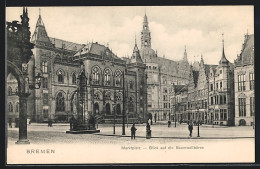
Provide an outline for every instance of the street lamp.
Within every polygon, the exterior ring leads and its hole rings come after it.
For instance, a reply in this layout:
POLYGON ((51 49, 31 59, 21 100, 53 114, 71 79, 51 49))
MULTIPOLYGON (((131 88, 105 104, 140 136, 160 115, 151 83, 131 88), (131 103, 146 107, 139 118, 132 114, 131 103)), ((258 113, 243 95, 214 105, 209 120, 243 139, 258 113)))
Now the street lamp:
POLYGON ((35 89, 40 89, 41 85, 41 78, 43 78, 40 74, 39 72, 35 77, 35 81, 34 82, 30 82, 29 77, 26 78, 30 89, 32 90, 35 89))
POLYGON ((176 97, 174 97, 174 102, 175 104, 174 109, 175 117, 174 115, 175 124, 175 128, 176 126, 176 97))
POLYGON ((199 132, 199 124, 200 126, 199 121, 199 108, 197 106, 197 115, 198 119, 197 117, 198 130, 198 136, 196 137, 200 137, 199 132))
POLYGON ((98 128, 98 116, 99 112, 97 108, 96 110, 96 115, 97 119, 96 117, 97 125, 97 130, 98 128))
POLYGON ((114 113, 114 121, 113 130, 113 134, 115 134, 115 119, 116 115, 115 112, 116 114, 115 109, 115 103, 112 104, 112 105, 114 113))

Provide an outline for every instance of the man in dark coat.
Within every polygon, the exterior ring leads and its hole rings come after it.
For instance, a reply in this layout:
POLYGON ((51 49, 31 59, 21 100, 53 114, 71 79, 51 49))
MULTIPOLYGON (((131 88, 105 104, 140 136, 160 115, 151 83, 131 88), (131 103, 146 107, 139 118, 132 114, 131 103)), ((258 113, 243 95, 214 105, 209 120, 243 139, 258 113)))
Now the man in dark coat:
POLYGON ((188 128, 190 133, 189 136, 192 137, 192 133, 193 127, 192 123, 189 123, 188 128))
POLYGON ((133 139, 134 138, 135 140, 135 133, 137 129, 136 130, 135 125, 134 122, 131 128, 131 139, 133 139))
POLYGON ((169 119, 168 123, 168 127, 171 127, 171 121, 169 119))
POLYGON ((9 127, 12 128, 12 119, 10 117, 9 122, 9 127))

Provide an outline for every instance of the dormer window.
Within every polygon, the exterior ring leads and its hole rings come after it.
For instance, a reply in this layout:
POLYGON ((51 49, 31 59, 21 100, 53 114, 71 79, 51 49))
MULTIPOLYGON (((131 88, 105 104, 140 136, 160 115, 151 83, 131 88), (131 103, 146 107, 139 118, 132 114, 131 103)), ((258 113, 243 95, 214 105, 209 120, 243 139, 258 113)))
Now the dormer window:
POLYGON ((109 55, 109 51, 107 49, 106 53, 107 57, 109 55))
POLYGON ((58 81, 59 83, 63 83, 64 78, 63 77, 63 73, 60 69, 58 72, 58 81))

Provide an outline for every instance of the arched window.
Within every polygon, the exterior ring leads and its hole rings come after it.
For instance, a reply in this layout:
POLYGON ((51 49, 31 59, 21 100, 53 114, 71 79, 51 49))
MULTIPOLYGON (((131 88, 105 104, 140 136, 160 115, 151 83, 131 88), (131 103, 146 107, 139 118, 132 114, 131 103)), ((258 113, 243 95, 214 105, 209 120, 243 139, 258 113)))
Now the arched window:
POLYGON ((16 105, 16 112, 19 112, 19 102, 17 102, 16 105))
POLYGON ((99 100, 100 100, 100 97, 99 92, 96 92, 94 95, 94 99, 99 100))
POLYGON ((133 89, 134 85, 133 81, 130 81, 129 83, 130 85, 130 89, 133 89))
POLYGON ((117 93, 116 96, 116 101, 121 101, 122 99, 121 93, 117 93))
POLYGON ((105 69, 104 72, 104 85, 109 86, 111 85, 111 71, 109 69, 105 69))
POLYGON ((106 93, 105 96, 105 100, 111 100, 111 97, 110 93, 106 93))
POLYGON ((62 71, 60 69, 58 72, 58 81, 59 83, 63 83, 64 79, 64 76, 62 71))
POLYGON ((47 61, 43 61, 42 64, 42 71, 43 73, 47 73, 47 61))
POLYGON ((115 73, 115 84, 117 87, 121 87, 122 83, 121 82, 121 73, 118 69, 115 73))
POLYGON ((108 102, 106 105, 106 114, 109 115, 111 114, 110 105, 108 102))
POLYGON ((100 104, 96 103, 94 105, 94 112, 95 114, 99 114, 99 105, 100 104))
POLYGON ((8 90, 8 96, 11 96, 12 94, 12 89, 9 85, 8 90))
POLYGON ((134 101, 132 97, 130 97, 129 100, 128 108, 129 112, 134 112, 134 101))
POLYGON ((73 111, 76 110, 77 98, 77 92, 74 92, 71 97, 70 104, 71 108, 70 106, 71 112, 75 112, 73 111))
POLYGON ((97 66, 93 68, 92 71, 92 84, 97 85, 101 84, 100 83, 100 70, 97 66))
POLYGON ((72 75, 72 84, 76 84, 77 78, 76 79, 76 74, 74 72, 72 75))
POLYGON ((56 111, 65 111, 65 100, 63 95, 60 91, 60 94, 59 92, 56 98, 56 111))
POLYGON ((13 106, 11 102, 9 102, 8 106, 8 110, 9 112, 13 112, 13 106))

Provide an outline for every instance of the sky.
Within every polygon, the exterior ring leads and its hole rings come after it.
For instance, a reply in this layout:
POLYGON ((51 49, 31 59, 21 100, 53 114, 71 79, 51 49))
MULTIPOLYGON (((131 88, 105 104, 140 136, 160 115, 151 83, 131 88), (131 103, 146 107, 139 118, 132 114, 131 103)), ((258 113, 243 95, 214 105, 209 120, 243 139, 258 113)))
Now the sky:
MULTIPOLYGON (((95 7, 28 7, 30 30, 33 35, 36 23, 40 13, 42 17, 48 36, 65 40, 81 44, 86 44, 93 41, 101 44, 108 45, 111 50, 120 57, 132 55, 136 36, 138 48, 141 49, 141 34, 143 18, 146 12, 151 33, 151 37, 152 49, 157 50, 159 57, 165 57, 172 60, 180 60, 183 56, 185 46, 186 46, 189 62, 199 61, 202 55, 206 64, 218 64, 222 54, 222 39, 224 38, 225 51, 226 57, 230 62, 234 62, 234 60, 241 51, 243 41, 245 34, 254 34, 254 6, 140 6, 104 7, 99 6, 95 7)), ((22 7, 8 7, 6 10, 6 21, 19 20, 22 13, 22 7)))

